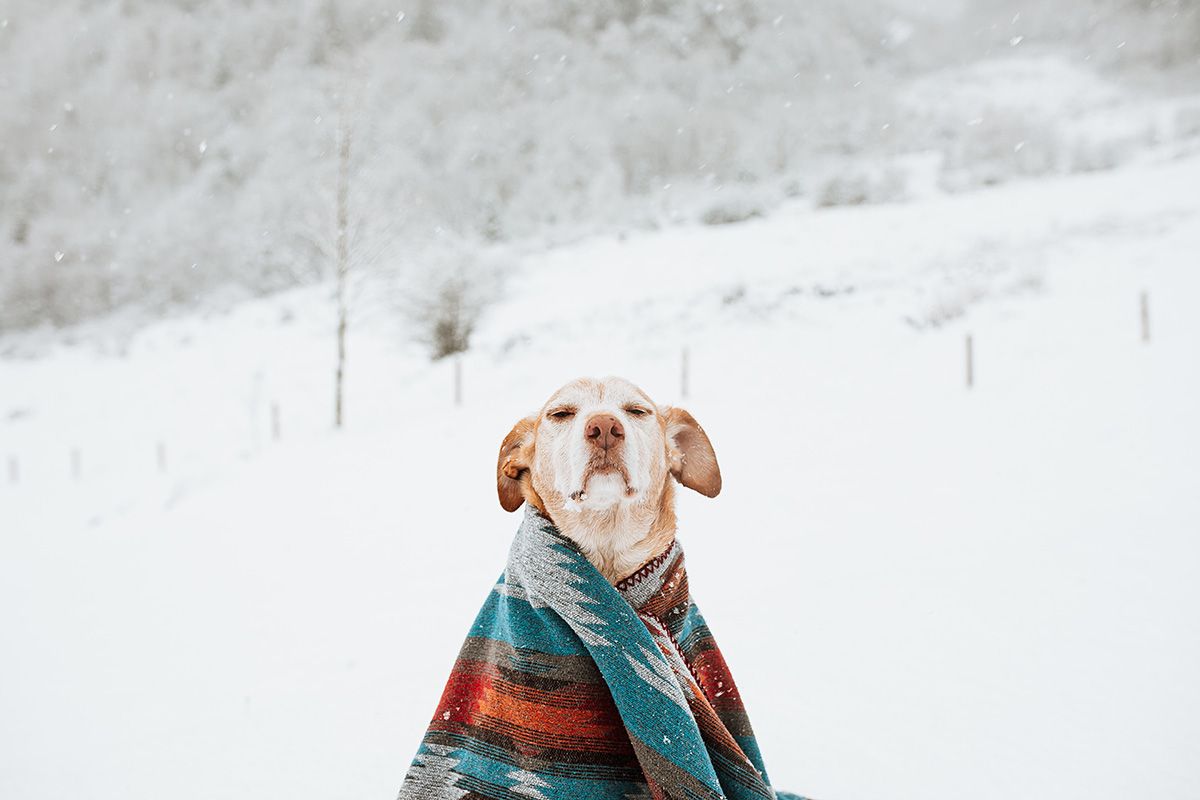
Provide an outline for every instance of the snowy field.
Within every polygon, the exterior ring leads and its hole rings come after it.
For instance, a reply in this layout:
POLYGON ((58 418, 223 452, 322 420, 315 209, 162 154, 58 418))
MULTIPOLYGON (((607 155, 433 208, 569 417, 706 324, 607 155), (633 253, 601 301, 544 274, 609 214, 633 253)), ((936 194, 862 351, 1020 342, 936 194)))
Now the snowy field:
POLYGON ((218 315, 193 314, 125 335, 113 320, 77 328, 71 341, 26 335, 0 341, 0 744, 0 797, 11 800, 387 799, 397 790, 469 624, 500 570, 519 517, 501 512, 493 489, 496 448, 512 423, 575 375, 624 374, 662 403, 685 403, 712 435, 726 483, 720 498, 682 497, 681 523, 695 594, 738 678, 775 784, 825 800, 1194 799, 1200 787, 1200 579, 1200 156, 1159 151, 1116 171, 1034 181, 905 204, 815 211, 796 203, 764 219, 718 228, 684 227, 510 256, 516 269, 463 361, 464 401, 455 406, 451 363, 430 364, 365 296, 350 336, 348 429, 332 433, 333 310, 327 289, 296 291, 218 315), (965 336, 974 337, 975 386, 964 386, 965 336), (1150 297, 1151 342, 1141 341, 1139 294, 1150 297), (689 397, 681 400, 680 352, 690 351, 689 397), (280 442, 272 438, 271 405, 279 406, 280 442))

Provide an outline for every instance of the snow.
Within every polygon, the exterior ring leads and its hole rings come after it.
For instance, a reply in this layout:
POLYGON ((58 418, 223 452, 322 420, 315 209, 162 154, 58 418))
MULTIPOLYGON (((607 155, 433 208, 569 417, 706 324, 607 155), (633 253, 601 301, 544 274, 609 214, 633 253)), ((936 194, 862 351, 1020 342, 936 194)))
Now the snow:
POLYGON ((580 374, 625 374, 662 403, 685 403, 712 436, 725 476, 720 498, 681 497, 681 530, 695 594, 737 676, 776 786, 822 798, 1192 798, 1200 775, 1200 591, 1195 576, 1200 559, 1200 322, 1193 305, 1200 287, 1200 158, 1160 154, 1112 171, 1013 183, 979 192, 892 205, 814 211, 799 202, 753 222, 592 239, 547 252, 509 253, 515 269, 464 358, 465 404, 453 405, 452 363, 428 364, 378 312, 351 322, 347 430, 331 432, 333 313, 327 286, 245 303, 229 313, 166 320, 127 336, 108 323, 78 328, 76 342, 10 336, 0 342, 0 454, 20 460, 19 482, 0 485, 0 796, 17 799, 387 797, 398 788, 470 622, 498 574, 517 522, 494 499, 494 460, 501 437, 559 384, 580 374), (1152 341, 1140 341, 1139 295, 1149 292, 1152 341), (964 339, 974 338, 975 388, 964 387, 964 339), (690 356, 689 397, 679 398, 682 347, 690 356), (270 406, 280 407, 282 441, 271 439, 270 406), (79 451, 81 476, 71 477, 71 450, 79 451))

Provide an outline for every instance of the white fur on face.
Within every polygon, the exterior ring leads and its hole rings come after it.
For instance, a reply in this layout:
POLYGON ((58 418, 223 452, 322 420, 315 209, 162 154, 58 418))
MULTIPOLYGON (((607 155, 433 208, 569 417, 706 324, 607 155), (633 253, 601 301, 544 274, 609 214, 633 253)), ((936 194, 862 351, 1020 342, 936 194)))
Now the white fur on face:
POLYGON ((538 428, 533 469, 536 483, 548 484, 563 500, 564 509, 571 512, 608 510, 643 503, 656 480, 661 481, 665 464, 665 441, 655 405, 634 385, 622 379, 609 378, 602 381, 580 380, 563 387, 544 406, 538 428), (625 432, 623 445, 613 449, 610 469, 598 468, 594 461, 595 448, 586 440, 585 431, 588 421, 596 415, 612 415, 619 421, 625 432), (575 412, 569 418, 561 419, 550 416, 564 409, 575 412), (639 416, 634 410, 649 412, 639 416))

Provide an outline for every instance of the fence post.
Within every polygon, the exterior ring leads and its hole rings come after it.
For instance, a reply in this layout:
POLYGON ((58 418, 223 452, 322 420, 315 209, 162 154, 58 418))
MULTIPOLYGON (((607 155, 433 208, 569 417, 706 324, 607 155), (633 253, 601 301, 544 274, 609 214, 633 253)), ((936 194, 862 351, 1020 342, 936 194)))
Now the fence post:
POLYGON ((454 362, 454 401, 456 406, 462 406, 462 401, 463 388, 462 381, 462 366, 461 355, 456 355, 454 362))
POLYGON ((165 443, 160 440, 157 444, 156 449, 156 453, 158 469, 160 473, 165 474, 167 470, 167 459, 165 443))
POLYGON ((965 355, 966 359, 965 363, 966 371, 966 387, 969 389, 973 387, 974 377, 973 338, 971 334, 967 334, 965 342, 965 355))
POLYGON ((681 399, 687 399, 689 392, 689 349, 685 345, 682 350, 681 359, 681 399))
POLYGON ((82 467, 81 453, 78 447, 73 447, 70 454, 71 469, 72 475, 75 480, 81 479, 82 467))
POLYGON ((281 425, 280 410, 278 402, 272 402, 271 407, 271 428, 272 438, 275 443, 281 441, 281 425))
POLYGON ((1145 343, 1149 343, 1151 338, 1150 329, 1150 316, 1148 291, 1143 290, 1140 294, 1141 339, 1145 343))
POLYGON ((9 482, 14 485, 18 483, 19 479, 19 466, 17 458, 14 456, 8 456, 8 472, 9 482))

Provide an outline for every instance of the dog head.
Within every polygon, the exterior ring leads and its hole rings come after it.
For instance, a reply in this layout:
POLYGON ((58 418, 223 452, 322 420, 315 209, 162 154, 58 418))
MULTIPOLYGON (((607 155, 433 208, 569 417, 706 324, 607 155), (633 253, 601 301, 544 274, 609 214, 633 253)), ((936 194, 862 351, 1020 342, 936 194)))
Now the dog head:
POLYGON ((505 509, 512 512, 528 501, 567 533, 580 518, 629 514, 644 519, 647 511, 657 511, 671 496, 671 479, 706 496, 715 497, 721 489, 721 473, 710 440, 693 417, 684 409, 658 406, 641 389, 621 378, 578 379, 555 391, 537 414, 518 421, 501 445, 497 470, 499 501, 505 509))

